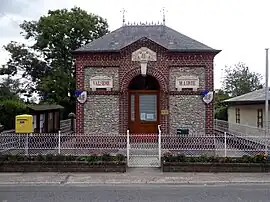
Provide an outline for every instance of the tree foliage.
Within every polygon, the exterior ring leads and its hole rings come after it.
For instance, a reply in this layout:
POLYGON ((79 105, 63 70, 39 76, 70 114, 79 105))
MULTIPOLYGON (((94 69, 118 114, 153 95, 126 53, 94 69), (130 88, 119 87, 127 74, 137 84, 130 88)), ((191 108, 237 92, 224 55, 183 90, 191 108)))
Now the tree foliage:
POLYGON ((261 81, 262 77, 259 73, 251 72, 247 66, 243 63, 239 63, 232 67, 226 67, 225 72, 225 77, 223 83, 222 89, 228 94, 233 97, 248 93, 258 89, 262 88, 262 86, 261 81))
POLYGON ((38 21, 24 21, 20 26, 22 30, 21 34, 34 45, 29 46, 15 42, 11 42, 3 47, 9 52, 11 57, 6 66, 0 70, 0 74, 16 75, 19 72, 23 72, 23 77, 28 79, 31 83, 28 87, 27 91, 30 95, 34 92, 38 92, 43 102, 62 104, 69 112, 75 110, 75 96, 71 94, 75 89, 75 67, 73 58, 71 51, 76 49, 87 43, 108 33, 108 25, 106 20, 99 16, 87 12, 77 7, 75 7, 70 10, 62 9, 53 11, 49 10, 47 15, 40 17, 38 21))
POLYGON ((13 79, 9 76, 8 77, 3 79, 0 85, 0 101, 7 100, 19 100, 19 98, 18 94, 20 91, 20 85, 19 80, 13 79))
POLYGON ((4 125, 4 129, 7 130, 14 129, 15 127, 15 119, 16 115, 24 114, 28 113, 27 105, 23 102, 19 100, 4 100, 0 101, 0 116, 1 124, 4 125))
POLYGON ((227 121, 228 120, 227 107, 224 103, 221 102, 223 101, 230 98, 230 97, 227 93, 220 89, 219 89, 217 93, 216 91, 215 98, 214 108, 215 114, 215 119, 223 120, 227 121))
POLYGON ((217 93, 216 91, 215 98, 215 103, 214 107, 215 111, 215 119, 225 120, 226 121, 228 120, 228 116, 227 111, 228 107, 225 103, 221 102, 223 101, 230 98, 231 97, 235 97, 262 88, 262 86, 261 81, 262 77, 259 73, 251 72, 247 66, 243 63, 239 63, 235 65, 230 67, 226 67, 225 71, 225 75, 224 79, 222 83, 222 89, 219 89, 217 93))

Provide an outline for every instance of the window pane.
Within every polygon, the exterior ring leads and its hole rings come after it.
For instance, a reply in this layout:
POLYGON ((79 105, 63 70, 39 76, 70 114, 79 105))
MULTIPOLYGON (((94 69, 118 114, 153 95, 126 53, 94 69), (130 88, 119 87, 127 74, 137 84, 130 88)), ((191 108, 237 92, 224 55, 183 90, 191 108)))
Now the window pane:
POLYGON ((157 96, 155 95, 140 95, 139 100, 140 118, 140 120, 147 121, 157 121, 157 96))
POLYGON ((134 121, 135 119, 135 107, 133 106, 135 106, 134 102, 135 104, 135 96, 133 95, 131 95, 131 120, 134 121))

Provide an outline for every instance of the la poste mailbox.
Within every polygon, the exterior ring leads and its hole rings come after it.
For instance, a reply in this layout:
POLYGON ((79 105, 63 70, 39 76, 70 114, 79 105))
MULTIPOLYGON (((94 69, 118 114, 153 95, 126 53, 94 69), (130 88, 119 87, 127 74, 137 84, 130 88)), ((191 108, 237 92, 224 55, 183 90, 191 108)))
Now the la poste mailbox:
POLYGON ((26 115, 18 115, 16 116, 15 131, 17 133, 33 133, 33 116, 31 115, 24 114, 26 115))

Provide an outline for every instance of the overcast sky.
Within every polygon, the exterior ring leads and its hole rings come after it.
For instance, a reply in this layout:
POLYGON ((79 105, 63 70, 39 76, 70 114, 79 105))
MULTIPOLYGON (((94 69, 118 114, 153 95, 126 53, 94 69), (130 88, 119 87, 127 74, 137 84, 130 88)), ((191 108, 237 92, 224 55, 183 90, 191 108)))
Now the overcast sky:
MULTIPOLYGON (((49 9, 70 8, 78 6, 87 11, 100 15, 108 20, 110 31, 119 28, 122 24, 122 15, 120 11, 125 8, 126 12, 126 20, 131 22, 150 21, 162 21, 162 15, 161 11, 163 6, 167 10, 166 17, 166 25, 213 48, 223 50, 220 54, 215 57, 215 88, 221 87, 222 69, 227 65, 232 65, 239 62, 243 62, 247 64, 251 70, 265 75, 265 48, 270 47, 270 17, 269 12, 270 4, 270 0, 236 0, 159 0, 105 0, 101 1, 95 0, 0 0, 0 45, 1 47, 12 40, 17 41, 24 42, 24 38, 20 36, 20 29, 18 25, 24 20, 38 19, 41 15, 45 15, 49 9)), ((4 64, 10 56, 0 47, 0 64, 4 64)))

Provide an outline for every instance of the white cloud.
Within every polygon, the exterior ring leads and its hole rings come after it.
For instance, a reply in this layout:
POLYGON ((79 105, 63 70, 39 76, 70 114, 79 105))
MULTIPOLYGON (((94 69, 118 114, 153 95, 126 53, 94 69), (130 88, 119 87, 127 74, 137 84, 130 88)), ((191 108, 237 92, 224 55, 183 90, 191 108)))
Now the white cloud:
MULTIPOLYGON (((265 63, 265 48, 270 46, 270 42, 269 38, 270 34, 268 9, 270 5, 270 0, 260 0, 259 2, 251 0, 203 0, 205 1, 197 0, 169 0, 165 1, 157 0, 135 0, 117 0, 113 1, 109 0, 104 1, 84 0, 39 0, 35 1, 31 0, 26 1, 16 0, 18 2, 28 2, 26 7, 16 14, 23 18, 36 19, 41 15, 47 14, 48 9, 69 8, 75 6, 79 6, 83 9, 101 16, 107 18, 111 31, 121 26, 122 20, 122 15, 120 12, 124 7, 127 11, 126 16, 127 21, 137 22, 142 21, 162 21, 162 15, 161 10, 164 6, 168 12, 166 14, 166 24, 174 29, 214 48, 223 50, 215 59, 215 87, 220 87, 220 81, 222 74, 222 69, 227 65, 231 65, 241 61, 247 64, 252 70, 264 75, 265 63)), ((16 29, 18 35, 20 31, 18 27, 17 28, 7 29, 4 39, 0 41, 0 46, 15 38, 18 39, 14 33, 16 29)), ((7 25, 7 21, 2 19, 0 27, 1 35, 7 25)), ((1 54, 0 59, 0 64, 5 61, 6 56, 1 54)), ((1 9, 0 15, 5 13, 5 10, 1 9)), ((14 9, 8 9, 12 10, 11 14, 15 15, 14 9)), ((10 27, 13 22, 9 21, 10 27)))

